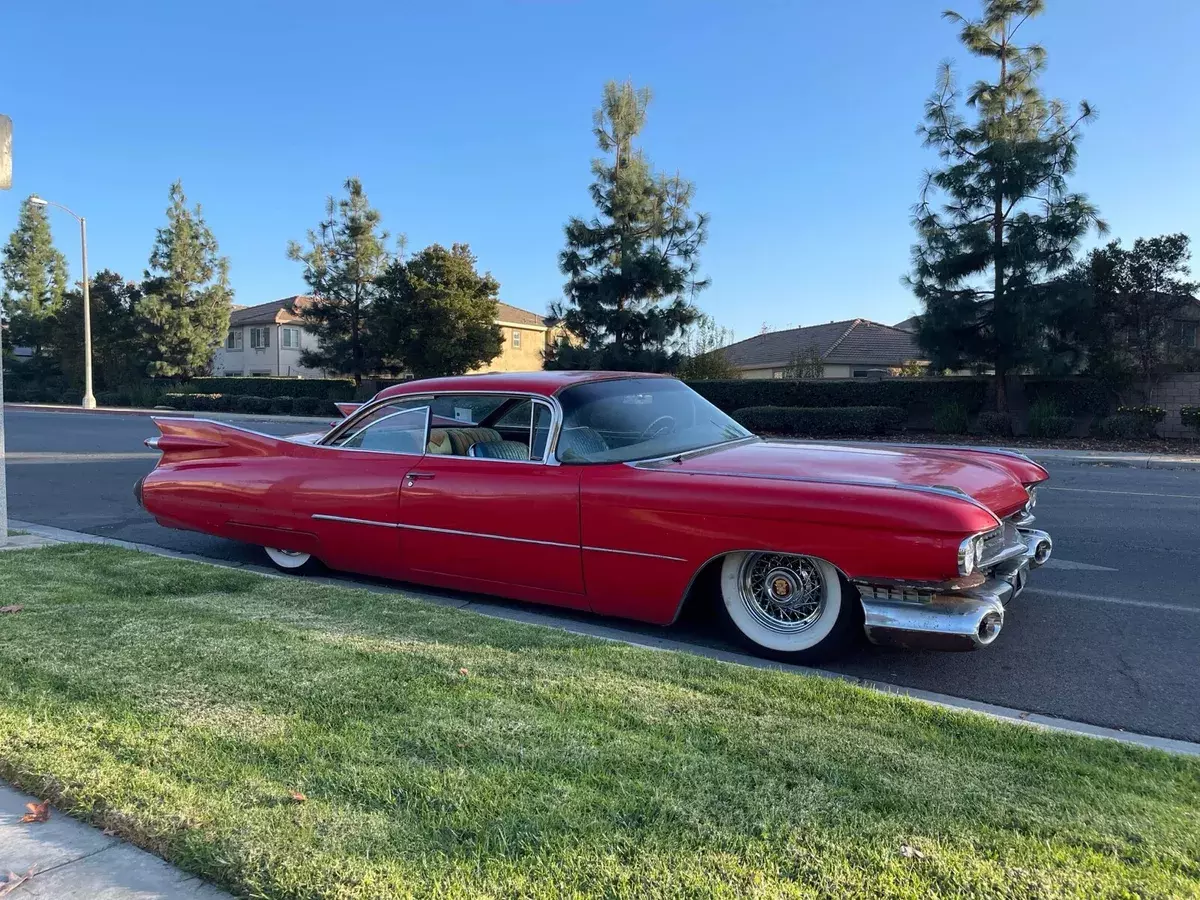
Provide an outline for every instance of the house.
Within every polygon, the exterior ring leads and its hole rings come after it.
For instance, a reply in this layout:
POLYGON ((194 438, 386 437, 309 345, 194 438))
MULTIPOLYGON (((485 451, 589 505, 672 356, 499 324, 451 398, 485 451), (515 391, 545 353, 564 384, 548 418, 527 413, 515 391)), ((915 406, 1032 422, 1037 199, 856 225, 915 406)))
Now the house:
POLYGON ((311 299, 306 296, 296 295, 258 305, 232 309, 230 317, 230 327, 224 344, 215 353, 212 374, 220 376, 268 376, 320 378, 324 376, 324 371, 301 366, 300 355, 303 350, 317 347, 316 337, 296 324, 299 317, 290 311, 293 303, 301 307, 311 299))
POLYGON ((721 351, 732 365, 742 372, 744 378, 782 378, 797 360, 819 357, 825 378, 868 377, 895 374, 904 366, 913 364, 928 365, 921 357, 915 335, 909 331, 859 318, 761 334, 727 346, 721 351))
POLYGON ((539 370, 543 368, 543 353, 549 344, 557 338, 557 330, 551 327, 547 318, 543 315, 500 302, 498 306, 496 322, 500 326, 503 339, 501 353, 487 365, 473 371, 472 374, 488 372, 507 372, 539 370))
MULTIPOLYGON (((250 307, 234 307, 231 313, 229 334, 214 356, 213 374, 220 376, 270 376, 320 378, 325 372, 301 366, 300 351, 316 349, 318 338, 298 324, 299 317, 290 311, 293 304, 302 307, 312 298, 298 295, 250 307)), ((499 302, 496 321, 501 330, 503 340, 500 354, 486 366, 479 368, 475 372, 506 372, 540 370, 543 366, 543 352, 549 343, 557 338, 558 331, 551 327, 546 316, 499 302)))

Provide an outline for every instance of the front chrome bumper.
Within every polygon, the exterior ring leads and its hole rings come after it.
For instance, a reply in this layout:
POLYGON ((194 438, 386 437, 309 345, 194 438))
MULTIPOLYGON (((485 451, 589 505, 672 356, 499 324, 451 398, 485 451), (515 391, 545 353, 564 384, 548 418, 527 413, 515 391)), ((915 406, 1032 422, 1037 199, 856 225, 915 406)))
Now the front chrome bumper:
POLYGON ((1052 554, 1052 540, 1047 532, 1007 524, 1004 552, 997 554, 1002 559, 987 568, 985 582, 973 588, 944 590, 933 587, 857 583, 863 604, 867 637, 874 643, 914 649, 972 650, 989 645, 999 635, 1004 623, 1006 606, 1024 590, 1029 571, 1044 564, 1052 554))

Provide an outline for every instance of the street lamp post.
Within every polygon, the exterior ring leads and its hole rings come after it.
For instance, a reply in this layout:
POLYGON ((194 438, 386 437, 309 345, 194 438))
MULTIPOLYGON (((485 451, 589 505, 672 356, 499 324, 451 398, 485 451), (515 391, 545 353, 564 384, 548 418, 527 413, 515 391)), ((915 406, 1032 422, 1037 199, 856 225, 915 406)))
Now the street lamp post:
POLYGON ((75 218, 80 224, 83 305, 84 341, 84 362, 85 384, 82 406, 86 409, 94 409, 96 405, 93 389, 91 328, 89 284, 87 257, 86 219, 75 213, 64 205, 49 201, 34 195, 29 198, 29 202, 40 207, 53 206, 66 212, 75 218))

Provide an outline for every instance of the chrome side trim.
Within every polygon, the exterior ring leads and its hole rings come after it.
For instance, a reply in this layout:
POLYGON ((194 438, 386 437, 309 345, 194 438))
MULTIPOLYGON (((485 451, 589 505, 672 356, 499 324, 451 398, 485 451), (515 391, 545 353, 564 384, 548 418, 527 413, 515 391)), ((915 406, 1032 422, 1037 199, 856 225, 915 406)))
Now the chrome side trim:
POLYGON ((386 522, 334 515, 320 514, 312 514, 311 518, 317 520, 340 522, 344 523, 357 524, 395 529, 401 527, 396 523, 386 522))
POLYGON ((638 557, 658 559, 677 562, 687 562, 686 558, 681 558, 672 556, 635 551, 589 546, 583 546, 581 550, 625 555, 638 557))
POLYGON ((438 533, 536 545, 573 549, 659 559, 677 562, 686 562, 686 559, 671 556, 610 548, 583 546, 577 544, 515 537, 495 534, 402 523, 394 523, 325 514, 311 514, 313 519, 432 533, 438 533))

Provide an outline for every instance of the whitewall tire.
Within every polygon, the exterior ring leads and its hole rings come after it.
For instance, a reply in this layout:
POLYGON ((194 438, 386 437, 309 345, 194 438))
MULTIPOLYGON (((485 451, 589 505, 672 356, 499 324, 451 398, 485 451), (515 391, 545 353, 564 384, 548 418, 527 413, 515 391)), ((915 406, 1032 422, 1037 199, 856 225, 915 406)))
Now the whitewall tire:
POLYGON ((297 574, 312 571, 316 565, 316 560, 308 553, 265 547, 264 549, 271 562, 279 569, 297 574))
POLYGON ((720 608, 739 639, 757 654, 791 662, 817 662, 841 653, 861 634, 862 609, 854 587, 844 583, 837 569, 828 562, 814 557, 770 552, 738 552, 725 557, 720 574, 720 608))

